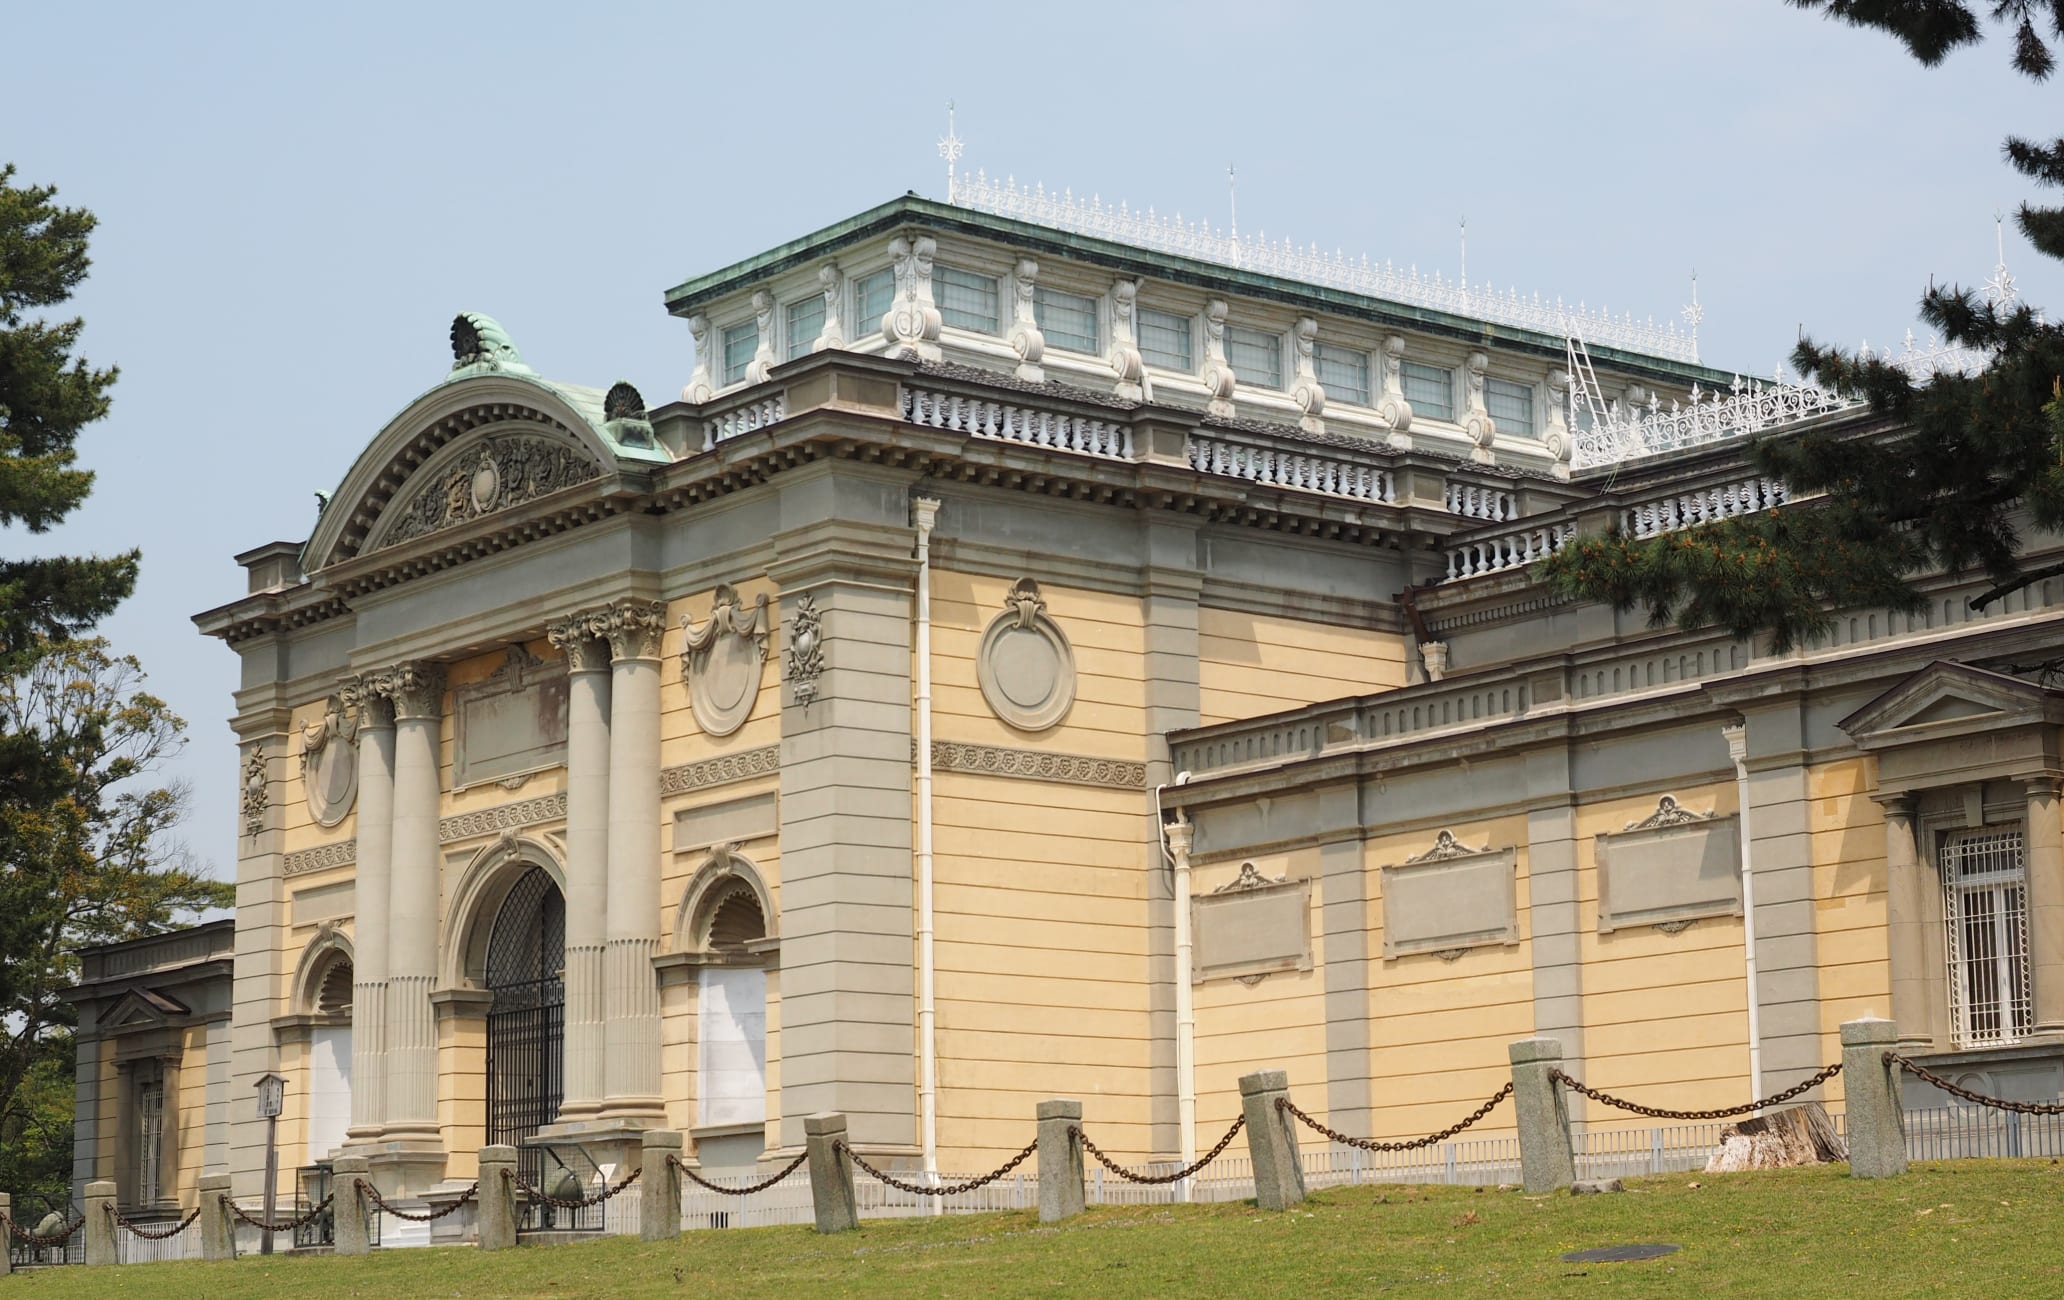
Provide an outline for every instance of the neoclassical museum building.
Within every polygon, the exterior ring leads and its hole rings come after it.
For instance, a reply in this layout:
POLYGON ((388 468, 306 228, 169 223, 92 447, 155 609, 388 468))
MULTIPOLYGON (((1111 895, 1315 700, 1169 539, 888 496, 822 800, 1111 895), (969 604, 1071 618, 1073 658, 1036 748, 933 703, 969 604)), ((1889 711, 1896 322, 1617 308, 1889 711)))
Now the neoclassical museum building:
POLYGON ((1351 1135, 1416 1136, 1474 1106, 1508 1077, 1508 1041, 1551 1034, 1588 1084, 1678 1107, 1725 1106, 1796 1083, 1837 1057, 1840 1021, 1892 1015, 1910 1052, 1995 1094, 2056 1097, 2064 1044, 2064 840, 2058 806, 2064 698, 2029 667, 2059 657, 2061 579, 1972 610, 1975 579, 1932 579, 1923 613, 1841 610, 1829 635, 1789 651, 1551 597, 1531 566, 1581 530, 1649 534, 1800 502, 1747 466, 1748 439, 1812 425, 1868 440, 1900 431, 1839 396, 1700 365, 1691 335, 973 180, 954 203, 905 196, 669 290, 687 382, 676 400, 558 380, 487 315, 423 323, 425 389, 365 440, 308 535, 241 553, 245 589, 195 621, 242 662, 234 709, 241 802, 234 921, 87 953, 81 1007, 77 1176, 115 1178, 127 1210, 191 1206, 199 1174, 225 1168, 246 1204, 260 1197, 268 1137, 253 1084, 284 1075, 280 1184, 345 1152, 367 1155, 383 1193, 428 1201, 472 1179, 483 1143, 514 1142, 545 1168, 612 1170, 646 1128, 679 1129, 704 1171, 750 1173, 799 1150, 805 1114, 843 1111, 858 1151, 901 1170, 983 1171, 1024 1144, 1039 1099, 1075 1096, 1116 1158, 1180 1159, 1236 1115, 1238 1074, 1279 1066, 1305 1109, 1351 1135))

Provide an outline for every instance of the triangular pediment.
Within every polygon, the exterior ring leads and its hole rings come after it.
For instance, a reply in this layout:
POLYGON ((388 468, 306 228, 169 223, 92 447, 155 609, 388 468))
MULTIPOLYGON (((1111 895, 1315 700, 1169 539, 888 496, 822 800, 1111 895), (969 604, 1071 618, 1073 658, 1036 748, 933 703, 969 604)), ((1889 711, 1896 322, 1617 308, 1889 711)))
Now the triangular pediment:
POLYGON ((2014 676, 1949 661, 1938 661, 1906 678, 1837 724, 1865 749, 1920 740, 2064 720, 2064 694, 2014 676))
POLYGON ((131 990, 123 995, 99 1020, 99 1028, 104 1034, 130 1030, 158 1028, 166 1025, 171 1017, 187 1015, 190 1009, 177 1000, 150 990, 131 990))

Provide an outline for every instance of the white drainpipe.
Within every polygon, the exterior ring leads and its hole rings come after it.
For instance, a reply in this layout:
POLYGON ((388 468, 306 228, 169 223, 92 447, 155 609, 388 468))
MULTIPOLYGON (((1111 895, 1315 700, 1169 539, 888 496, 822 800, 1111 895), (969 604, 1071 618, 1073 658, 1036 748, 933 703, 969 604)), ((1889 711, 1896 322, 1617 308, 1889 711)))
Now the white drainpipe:
POLYGON ((1747 1021, 1749 1069, 1751 1078, 1751 1101, 1763 1097, 1760 1045, 1760 1005, 1757 970, 1755 905, 1753 879, 1749 776, 1746 764, 1745 724, 1734 724, 1722 728, 1736 772, 1741 881, 1747 997, 1747 1021))
MULTIPOLYGON (((1196 1159, 1195 1111, 1196 1101, 1194 1036, 1195 1020, 1192 981, 1193 944, 1190 919, 1192 824, 1178 809, 1177 820, 1164 825, 1165 844, 1173 872, 1175 947, 1175 975, 1178 1117, 1181 1164, 1186 1167, 1196 1159)), ((1188 1200, 1191 1194, 1190 1179, 1184 1179, 1179 1190, 1182 1199, 1188 1200)), ((1183 772, 1175 782, 1180 785, 1188 774, 1183 772)))
MULTIPOLYGON (((916 758, 919 986, 918 1027, 920 1058, 920 1132, 923 1166, 927 1182, 936 1182, 938 1173, 933 886, 933 786, 931 728, 931 619, 929 542, 940 504, 937 498, 919 496, 912 501, 917 534, 916 625, 916 758)), ((933 1214, 943 1213, 942 1197, 930 1197, 933 1214)))

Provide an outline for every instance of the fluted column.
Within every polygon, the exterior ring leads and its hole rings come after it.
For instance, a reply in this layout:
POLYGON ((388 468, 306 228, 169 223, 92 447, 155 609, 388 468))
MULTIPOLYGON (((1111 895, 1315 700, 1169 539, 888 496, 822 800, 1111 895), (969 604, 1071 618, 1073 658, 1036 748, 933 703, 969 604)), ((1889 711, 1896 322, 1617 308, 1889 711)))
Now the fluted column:
POLYGON ((1897 1025, 1901 1047, 1923 1049, 1930 1047, 1928 991, 1930 968, 1925 940, 1926 896, 1915 836, 1915 799, 1910 793, 1875 796, 1883 809, 1887 868, 1888 951, 1890 970, 1890 1016, 1897 1025))
POLYGON ((595 616, 582 613, 550 625, 548 638, 567 655, 569 674, 567 757, 567 832, 565 942, 564 1098, 558 1112, 559 1123, 593 1117, 600 1108, 605 1084, 604 946, 606 933, 610 804, 611 659, 609 642, 596 638, 595 616))
POLYGON ((347 687, 348 701, 358 709, 355 913, 353 944, 352 1113, 346 1140, 358 1145, 378 1139, 385 1119, 384 1033, 388 962, 388 899, 390 880, 393 797, 394 727, 391 701, 356 682, 347 687))
POLYGON ((390 882, 387 1021, 387 1121, 384 1138, 391 1144, 399 1138, 419 1150, 433 1148, 439 1139, 437 1108, 437 1052, 434 1011, 429 998, 436 978, 440 885, 438 828, 440 793, 439 753, 445 674, 440 665, 420 663, 401 665, 392 671, 395 721, 392 859, 390 882))
POLYGON ((601 619, 613 653, 610 695, 606 939, 604 966, 606 1009, 605 1116, 656 1120, 663 1115, 660 1093, 661 1039, 660 998, 652 958, 658 953, 660 928, 660 779, 659 775, 660 645, 666 611, 659 602, 628 600, 611 605, 601 619))
POLYGON ((2034 1023, 2035 1035, 2064 1035, 2064 824, 2059 818, 2060 776, 2048 772, 2021 776, 2025 792, 2025 864, 2034 1023))

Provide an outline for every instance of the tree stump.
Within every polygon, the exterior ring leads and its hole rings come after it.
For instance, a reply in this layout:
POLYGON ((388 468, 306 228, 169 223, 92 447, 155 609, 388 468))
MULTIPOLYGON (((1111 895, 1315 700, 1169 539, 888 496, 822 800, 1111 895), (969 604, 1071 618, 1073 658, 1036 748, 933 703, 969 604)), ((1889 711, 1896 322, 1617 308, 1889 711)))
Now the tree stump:
POLYGON ((1847 1147, 1821 1103, 1812 1102, 1742 1119, 1723 1128, 1719 1148, 1705 1167, 1708 1173, 1788 1167, 1847 1160, 1847 1147))

